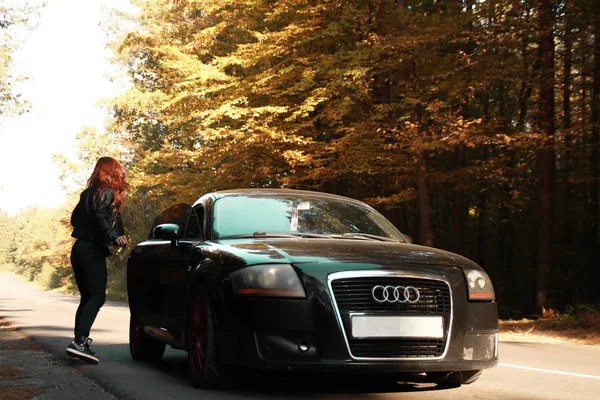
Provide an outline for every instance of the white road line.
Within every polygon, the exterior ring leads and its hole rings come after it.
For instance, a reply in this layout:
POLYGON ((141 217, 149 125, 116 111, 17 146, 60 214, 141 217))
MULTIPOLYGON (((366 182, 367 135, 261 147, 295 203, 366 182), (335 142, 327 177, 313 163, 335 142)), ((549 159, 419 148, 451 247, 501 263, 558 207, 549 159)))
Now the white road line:
POLYGON ((595 379, 600 380, 600 376, 591 375, 574 373, 570 372, 555 370, 537 368, 508 364, 499 363, 498 366, 510 368, 526 370, 540 372, 571 376, 584 378, 591 379, 595 379))
MULTIPOLYGON (((41 301, 47 303, 49 299, 42 297, 29 293, 18 290, 10 286, 8 281, 4 277, 0 276, 0 278, 4 283, 11 291, 29 296, 41 301)), ((102 307, 99 312, 108 312, 125 315, 129 316, 131 314, 128 312, 124 312, 110 309, 106 307, 102 307)), ((52 300, 52 302, 57 303, 66 304, 71 306, 78 307, 79 304, 76 304, 68 302, 57 300, 52 300)))

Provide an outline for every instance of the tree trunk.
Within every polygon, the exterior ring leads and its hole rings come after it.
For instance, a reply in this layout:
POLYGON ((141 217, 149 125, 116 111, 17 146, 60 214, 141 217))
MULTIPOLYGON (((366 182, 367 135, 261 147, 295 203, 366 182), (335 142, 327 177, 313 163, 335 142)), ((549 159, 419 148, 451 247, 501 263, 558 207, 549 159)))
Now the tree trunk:
MULTIPOLYGON (((572 0, 567 0, 565 4, 564 56, 563 57, 563 119, 562 123, 563 131, 563 144, 564 146, 561 178, 562 188, 562 201, 559 212, 561 227, 557 230, 562 232, 562 238, 561 255, 559 259, 561 266, 561 273, 565 273, 570 263, 574 240, 573 235, 575 228, 572 222, 572 216, 566 211, 570 209, 572 202, 572 194, 569 182, 570 177, 571 161, 572 152, 571 147, 573 143, 571 130, 572 126, 571 101, 572 91, 573 24, 574 12, 572 9, 572 0)), ((576 293, 576 288, 573 288, 573 292, 576 293)))
MULTIPOLYGON (((465 209, 464 188, 462 184, 461 178, 459 178, 452 188, 452 221, 451 244, 452 251, 461 254, 465 254, 464 243, 464 229, 465 209)), ((455 169, 463 169, 466 163, 465 146, 461 144, 456 147, 454 151, 454 157, 453 161, 455 169)))
MULTIPOLYGON (((594 54, 593 65, 594 67, 592 97, 592 112, 591 153, 590 162, 591 176, 590 199, 591 233, 589 238, 590 242, 590 266, 592 274, 592 282, 597 282, 600 277, 600 272, 598 244, 599 232, 598 234, 599 222, 599 199, 600 159, 599 155, 600 135, 600 6, 596 2, 594 24, 594 54)), ((600 298, 600 295, 596 289, 595 293, 596 299, 600 298)))
POLYGON ((585 53, 581 55, 581 68, 582 72, 581 76, 580 103, 580 124, 579 128, 582 133, 586 132, 588 127, 587 120, 586 103, 587 105, 587 78, 586 74, 587 68, 587 56, 585 53))
MULTIPOLYGON (((428 156, 427 151, 421 148, 418 153, 417 164, 416 179, 418 194, 419 222, 419 244, 427 246, 434 246, 435 240, 433 214, 432 198, 428 174, 428 156)), ((414 59, 410 58, 404 62, 404 78, 408 89, 416 93, 416 75, 417 71, 414 59)), ((420 104, 416 104, 411 113, 411 122, 418 127, 420 135, 419 141, 424 145, 427 140, 427 133, 422 126, 422 113, 420 104)), ((396 0, 397 8, 406 12, 406 4, 404 0, 396 0)), ((405 22, 401 21, 402 28, 406 26, 405 22)))
POLYGON ((540 38, 539 42, 540 76, 539 112, 538 123, 541 130, 545 135, 545 139, 537 154, 539 170, 539 222, 536 294, 536 310, 541 313, 550 306, 550 289, 549 281, 552 268, 553 228, 553 195, 552 197, 554 174, 554 146, 553 142, 555 130, 554 77, 555 70, 554 63, 554 54, 553 31, 554 16, 552 0, 541 0, 539 8, 539 24, 540 38))
MULTIPOLYGON (((487 243, 486 238, 486 220, 488 219, 487 212, 487 184, 484 182, 478 196, 477 225, 476 254, 475 261, 480 265, 486 265, 486 247, 487 243)), ((490 121, 490 103, 489 92, 482 95, 482 103, 484 119, 486 122, 490 121)), ((488 155, 489 151, 487 147, 483 145, 482 149, 481 160, 484 166, 489 157, 488 155)))
POLYGON ((432 198, 428 176, 428 161, 426 151, 421 151, 418 158, 417 167, 417 177, 418 199, 420 220, 419 223, 419 244, 427 246, 434 246, 435 240, 433 225, 433 215, 432 198))
MULTIPOLYGON (((419 244, 427 246, 434 246, 435 240, 433 217, 432 195, 430 187, 428 169, 428 155, 426 150, 422 149, 427 139, 427 133, 423 129, 421 123, 422 116, 421 111, 421 106, 417 104, 412 111, 411 120, 418 128, 421 136, 420 141, 422 145, 418 155, 417 164, 416 179, 418 195, 419 221, 419 244)), ((416 70, 414 62, 410 59, 408 68, 413 73, 406 76, 410 79, 414 81, 416 70)))
MULTIPOLYGON (((529 83, 529 76, 528 74, 523 77, 518 97, 519 101, 519 117, 518 119, 517 130, 522 133, 524 127, 527 114, 527 102, 531 95, 532 89, 531 85, 529 83)), ((523 70, 526 71, 528 70, 527 61, 527 48, 529 44, 524 36, 521 45, 521 51, 523 62, 523 70)))
MULTIPOLYGON (((566 151, 569 151, 568 144, 569 131, 572 125, 571 112, 571 96, 572 90, 571 86, 572 64, 572 48, 573 42, 571 14, 570 8, 566 10, 567 15, 567 19, 565 24, 564 43, 563 81, 563 126, 566 138, 565 141, 567 145, 566 151)), ((567 2, 567 6, 570 7, 571 1, 567 2)))
MULTIPOLYGON (((464 228, 465 224, 465 192, 463 183, 462 174, 458 173, 458 178, 454 184, 452 190, 452 218, 451 249, 456 253, 461 254, 465 254, 465 232, 464 228)), ((466 166, 466 146, 462 143, 456 146, 454 150, 453 158, 454 170, 460 170, 466 166)), ((462 103, 460 107, 461 115, 467 121, 470 116, 470 108, 469 89, 466 89, 462 103)), ((469 19, 467 30, 468 28, 469 34, 472 31, 473 5, 471 0, 465 0, 466 12, 469 19)), ((468 41, 464 47, 466 54, 472 54, 475 47, 474 41, 468 41)), ((472 83, 468 80, 468 87, 472 83)), ((455 3, 460 4, 460 0, 455 3)))

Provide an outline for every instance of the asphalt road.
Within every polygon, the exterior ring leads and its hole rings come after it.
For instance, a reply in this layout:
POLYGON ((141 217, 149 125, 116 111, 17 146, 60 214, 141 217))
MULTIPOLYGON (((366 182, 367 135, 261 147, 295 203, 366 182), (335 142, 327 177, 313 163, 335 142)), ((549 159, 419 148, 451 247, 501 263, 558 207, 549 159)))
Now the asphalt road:
POLYGON ((252 379, 245 380, 239 388, 226 390, 200 391, 189 386, 186 373, 186 356, 184 352, 168 349, 162 361, 156 364, 146 364, 133 361, 130 357, 128 347, 128 330, 129 312, 126 304, 109 302, 102 308, 92 330, 93 347, 101 360, 99 365, 88 365, 72 359, 65 354, 65 348, 72 339, 73 318, 78 302, 77 297, 39 290, 10 273, 0 272, 0 314, 17 326, 70 366, 121 399, 191 399, 200 397, 204 400, 215 399, 259 399, 272 398, 303 399, 441 399, 561 399, 600 399, 600 347, 516 342, 500 342, 500 364, 496 367, 485 371, 477 382, 457 388, 440 390, 436 385, 420 382, 380 382, 329 376, 325 374, 313 375, 296 375, 286 378, 264 373, 254 375, 252 379))

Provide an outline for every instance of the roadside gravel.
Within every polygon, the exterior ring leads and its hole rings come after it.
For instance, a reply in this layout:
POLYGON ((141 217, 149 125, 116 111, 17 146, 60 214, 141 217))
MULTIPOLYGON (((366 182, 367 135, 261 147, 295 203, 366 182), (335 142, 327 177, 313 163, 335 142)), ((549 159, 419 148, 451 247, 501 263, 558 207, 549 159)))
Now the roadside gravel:
POLYGON ((26 400, 30 399, 49 400, 74 400, 78 399, 95 400, 117 400, 117 397, 107 392, 93 381, 81 375, 73 368, 50 353, 44 350, 40 344, 27 337, 2 317, 0 315, 0 400, 26 400))

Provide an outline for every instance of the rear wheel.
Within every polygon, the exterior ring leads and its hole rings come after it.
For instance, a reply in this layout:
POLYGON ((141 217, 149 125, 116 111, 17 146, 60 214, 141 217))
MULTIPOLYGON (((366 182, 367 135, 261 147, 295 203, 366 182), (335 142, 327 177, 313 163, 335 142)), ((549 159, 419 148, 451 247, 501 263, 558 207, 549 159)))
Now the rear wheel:
POLYGON ((468 371, 461 371, 439 372, 427 372, 427 377, 432 381, 437 384, 441 386, 455 387, 459 386, 463 384, 470 384, 474 382, 481 376, 482 370, 470 370, 468 371))
POLYGON ((132 312, 130 319, 129 342, 130 354, 134 360, 141 361, 156 361, 160 359, 164 353, 166 347, 165 343, 160 342, 151 338, 144 333, 144 327, 139 322, 132 312))
POLYGON ((204 290, 197 289, 191 299, 191 305, 188 318, 188 368, 193 386, 197 388, 210 389, 216 387, 219 381, 220 373, 217 361, 216 340, 215 326, 213 318, 213 311, 207 295, 204 290))

